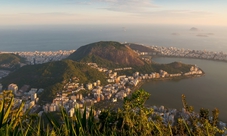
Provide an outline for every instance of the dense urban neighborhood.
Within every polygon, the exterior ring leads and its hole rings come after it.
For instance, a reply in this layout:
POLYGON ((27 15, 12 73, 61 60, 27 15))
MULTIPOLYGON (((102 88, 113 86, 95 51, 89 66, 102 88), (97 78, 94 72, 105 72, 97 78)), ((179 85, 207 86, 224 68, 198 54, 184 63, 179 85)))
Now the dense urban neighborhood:
POLYGON ((28 64, 32 65, 45 63, 47 62, 54 61, 58 61, 64 59, 74 52, 75 52, 75 50, 71 50, 67 51, 63 50, 64 51, 61 50, 57 51, 43 51, 27 52, 14 52, 14 53, 19 55, 20 56, 26 58, 28 64))
POLYGON ((172 47, 153 46, 152 46, 145 46, 153 50, 152 52, 139 52, 140 55, 150 55, 154 56, 157 55, 161 56, 176 57, 194 58, 201 59, 216 60, 223 61, 227 61, 227 54, 223 52, 218 52, 203 50, 196 50, 180 48, 172 47))

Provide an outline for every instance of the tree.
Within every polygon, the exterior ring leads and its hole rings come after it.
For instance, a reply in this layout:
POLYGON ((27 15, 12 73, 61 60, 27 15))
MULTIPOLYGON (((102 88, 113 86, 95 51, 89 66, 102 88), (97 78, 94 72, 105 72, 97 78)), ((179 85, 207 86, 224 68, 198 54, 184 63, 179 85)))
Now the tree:
POLYGON ((201 108, 200 111, 200 118, 203 119, 209 119, 209 109, 207 109, 201 108))
POLYGON ((212 126, 213 124, 213 126, 217 126, 218 121, 219 111, 216 107, 212 112, 213 116, 212 126))
POLYGON ((182 100, 183 106, 187 112, 191 113, 191 111, 192 113, 194 109, 193 108, 193 107, 188 105, 186 99, 186 97, 183 93, 182 95, 182 100))

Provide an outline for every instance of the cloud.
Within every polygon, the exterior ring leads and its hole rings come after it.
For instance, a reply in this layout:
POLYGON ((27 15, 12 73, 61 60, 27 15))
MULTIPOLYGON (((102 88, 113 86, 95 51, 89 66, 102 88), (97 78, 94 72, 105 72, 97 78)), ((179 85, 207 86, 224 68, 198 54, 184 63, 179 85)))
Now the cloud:
POLYGON ((59 12, 47 12, 45 13, 20 13, 20 15, 29 15, 42 16, 72 16, 79 15, 75 13, 71 13, 59 12))
POLYGON ((167 15, 176 16, 183 16, 187 15, 192 16, 199 16, 210 15, 213 13, 201 11, 187 10, 160 10, 158 11, 152 11, 145 13, 147 14, 151 14, 162 15, 169 16, 167 15))
POLYGON ((158 17, 158 18, 162 17, 167 18, 173 17, 174 18, 185 18, 183 19, 192 18, 198 18, 208 16, 209 16, 213 13, 209 12, 196 10, 181 10, 175 9, 165 10, 161 5, 157 5, 151 0, 91 0, 92 4, 97 3, 103 3, 105 6, 98 9, 101 9, 118 12, 133 13, 130 15, 134 16, 138 16, 141 18, 154 17, 158 17))
POLYGON ((208 37, 208 35, 204 34, 199 34, 195 36, 199 37, 208 37))
POLYGON ((149 11, 149 9, 153 8, 157 8, 160 7, 152 3, 152 1, 148 0, 92 0, 94 1, 104 3, 106 4, 106 7, 102 9, 110 10, 111 11, 124 12, 135 13, 139 13, 149 11))
POLYGON ((149 20, 149 18, 152 22, 156 22, 154 21, 158 20, 164 23, 165 22, 172 22, 176 23, 178 22, 182 22, 187 24, 187 22, 204 22, 204 19, 207 19, 212 18, 213 14, 213 13, 201 11, 189 10, 163 10, 160 8, 161 9, 156 9, 152 11, 149 11, 141 12, 137 14, 133 14, 133 16, 137 16, 138 18, 143 19, 149 20))
POLYGON ((69 5, 73 4, 84 5, 91 5, 94 3, 91 1, 84 1, 70 0, 61 1, 64 3, 62 4, 68 4, 66 5, 71 4, 69 5))

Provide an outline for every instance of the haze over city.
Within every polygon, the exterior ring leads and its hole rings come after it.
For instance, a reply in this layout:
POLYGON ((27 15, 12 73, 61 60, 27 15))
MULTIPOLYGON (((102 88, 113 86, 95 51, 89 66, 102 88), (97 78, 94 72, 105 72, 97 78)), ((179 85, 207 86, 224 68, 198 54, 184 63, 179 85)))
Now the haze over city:
POLYGON ((0 0, 0 25, 38 25, 61 24, 122 24, 169 24, 182 25, 186 24, 193 25, 227 25, 227 11, 226 4, 227 6, 227 1, 219 0, 189 0, 142 0, 63 0, 19 0, 12 0, 8 1, 0 0))

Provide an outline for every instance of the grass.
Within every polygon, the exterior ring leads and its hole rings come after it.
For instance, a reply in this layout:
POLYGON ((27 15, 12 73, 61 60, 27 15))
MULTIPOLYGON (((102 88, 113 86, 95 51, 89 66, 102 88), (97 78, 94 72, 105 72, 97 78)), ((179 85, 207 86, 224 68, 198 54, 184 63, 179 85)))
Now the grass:
MULTIPOLYGON (((117 111, 103 110, 99 116, 99 120, 96 120, 94 114, 93 109, 91 109, 88 117, 86 114, 86 106, 82 114, 79 109, 75 109, 74 117, 69 117, 65 109, 61 108, 60 120, 57 120, 55 116, 54 118, 51 113, 44 114, 48 121, 44 124, 43 117, 33 116, 29 115, 29 111, 22 113, 23 103, 18 108, 14 109, 13 99, 12 92, 4 92, 0 98, 0 135, 3 136, 107 136, 126 136, 124 135, 133 136, 147 136, 151 135, 155 136, 178 135, 203 136, 211 136, 223 133, 223 130, 219 129, 208 120, 203 118, 195 118, 191 117, 191 119, 187 120, 180 118, 178 120, 174 125, 166 124, 159 118, 150 118, 154 110, 152 109, 148 109, 143 105, 149 97, 149 93, 142 90, 138 90, 133 93, 130 98, 125 98, 123 107, 117 111)), ((188 106, 184 96, 182 101, 186 107, 188 106)))

